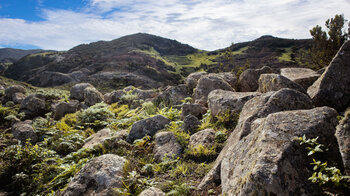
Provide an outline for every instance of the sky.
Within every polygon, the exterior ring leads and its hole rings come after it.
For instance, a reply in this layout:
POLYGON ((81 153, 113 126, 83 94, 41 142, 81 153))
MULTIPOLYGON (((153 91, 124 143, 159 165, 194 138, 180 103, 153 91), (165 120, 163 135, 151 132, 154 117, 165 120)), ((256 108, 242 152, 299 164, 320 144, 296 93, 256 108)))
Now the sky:
POLYGON ((309 30, 316 25, 323 25, 326 20, 338 14, 344 14, 345 18, 350 18, 350 0, 209 0, 71 0, 0 0, 0 47, 7 47, 27 49, 36 48, 58 50, 67 50, 77 45, 102 40, 112 40, 124 36, 140 32, 152 34, 176 40, 203 50, 213 50, 226 47, 234 43, 253 40, 263 35, 270 35, 278 37, 299 39, 310 38, 309 30))

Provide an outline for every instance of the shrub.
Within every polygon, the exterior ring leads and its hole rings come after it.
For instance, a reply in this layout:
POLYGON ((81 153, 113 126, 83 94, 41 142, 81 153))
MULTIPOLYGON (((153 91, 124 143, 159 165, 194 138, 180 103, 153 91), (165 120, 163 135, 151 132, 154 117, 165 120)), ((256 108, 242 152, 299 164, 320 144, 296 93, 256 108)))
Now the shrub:
POLYGON ((215 150, 214 146, 210 148, 206 147, 201 144, 200 144, 193 147, 192 146, 189 148, 185 150, 185 157, 191 159, 195 161, 201 162, 208 161, 210 162, 216 159, 217 154, 215 150))
POLYGON ((114 118, 114 114, 108 109, 108 105, 102 102, 94 105, 85 110, 81 111, 80 111, 76 113, 78 122, 81 125, 85 127, 92 127, 98 129, 100 129, 104 127, 108 124, 108 120, 112 118, 114 118))
POLYGON ((183 148, 186 148, 189 142, 189 140, 190 136, 188 132, 186 132, 180 128, 183 123, 182 121, 175 121, 177 122, 172 122, 166 127, 166 131, 169 131, 175 134, 176 139, 183 148))

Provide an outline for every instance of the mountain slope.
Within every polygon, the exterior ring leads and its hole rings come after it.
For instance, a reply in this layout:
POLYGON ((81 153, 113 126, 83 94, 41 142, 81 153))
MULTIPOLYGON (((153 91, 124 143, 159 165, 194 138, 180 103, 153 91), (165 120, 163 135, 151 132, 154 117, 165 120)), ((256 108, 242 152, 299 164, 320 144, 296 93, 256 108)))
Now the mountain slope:
POLYGON ((7 48, 1 48, 0 51, 0 62, 6 59, 14 62, 25 56, 29 54, 39 53, 45 51, 40 49, 26 50, 19 49, 7 48))
POLYGON ((173 85, 180 82, 182 78, 195 71, 202 70, 213 72, 237 70, 244 65, 248 65, 252 68, 257 68, 267 65, 274 67, 303 66, 308 60, 304 53, 310 46, 312 40, 297 40, 276 38, 271 36, 264 36, 258 39, 248 42, 234 44, 227 48, 210 52, 196 49, 188 45, 180 43, 176 41, 149 34, 138 33, 110 41, 100 41, 88 44, 83 44, 75 47, 65 52, 49 52, 29 55, 19 60, 5 72, 5 76, 17 80, 24 81, 36 86, 54 86, 78 82, 90 82, 95 84, 100 88, 114 89, 130 85, 146 88, 155 88, 168 85, 173 85))

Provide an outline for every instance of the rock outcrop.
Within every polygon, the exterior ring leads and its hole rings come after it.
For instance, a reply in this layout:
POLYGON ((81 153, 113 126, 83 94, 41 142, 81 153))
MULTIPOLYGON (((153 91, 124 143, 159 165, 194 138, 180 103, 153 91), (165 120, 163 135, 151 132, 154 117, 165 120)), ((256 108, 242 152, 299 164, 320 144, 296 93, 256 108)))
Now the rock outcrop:
MULTIPOLYGON (((289 89, 282 89, 276 92, 269 92, 253 98, 246 102, 246 103, 243 107, 236 127, 229 137, 227 141, 228 144, 230 143, 234 144, 251 133, 251 123, 256 119, 265 117, 272 113, 291 110, 310 109, 313 107, 311 99, 305 94, 295 90, 289 89)), ((220 176, 221 162, 224 157, 227 156, 227 152, 231 145, 226 145, 220 153, 215 162, 213 167, 203 179, 198 188, 201 189, 205 187, 212 182, 216 182, 220 181, 220 176)))
POLYGON ((255 92, 236 92, 220 90, 213 90, 208 96, 208 105, 211 112, 212 116, 216 116, 222 112, 230 111, 232 113, 240 113, 242 108, 247 101, 254 97, 261 95, 261 93, 255 92))
POLYGON ((162 129, 171 122, 169 119, 161 115, 156 115, 156 116, 145 119, 138 121, 133 124, 127 139, 130 142, 132 142, 137 139, 140 139, 147 135, 151 136, 151 137, 155 135, 157 132, 158 131, 162 129))
POLYGON ((259 86, 259 85, 258 81, 261 74, 273 73, 274 72, 270 67, 266 66, 265 66, 260 69, 248 69, 244 71, 243 72, 240 76, 238 82, 239 87, 239 91, 244 92, 253 92, 257 90, 259 86))
POLYGON ((84 101, 87 106, 91 106, 97 104, 95 103, 99 103, 103 101, 103 96, 96 88, 90 87, 88 87, 84 89, 84 101))
POLYGON ((54 120, 58 120, 64 116, 66 114, 70 113, 74 113, 78 110, 79 102, 77 101, 72 100, 69 102, 61 102, 57 103, 52 106, 53 114, 53 116, 54 120))
POLYGON ((189 146, 192 148, 194 148, 198 146, 199 145, 201 145, 207 148, 211 148, 214 145, 215 141, 215 130, 209 128, 209 129, 202 130, 194 134, 190 137, 189 146))
POLYGON ((106 154, 101 156, 94 158, 87 162, 85 166, 77 173, 68 185, 68 187, 63 191, 61 195, 64 196, 92 195, 97 195, 106 196, 111 194, 113 188, 121 188, 123 184, 122 182, 124 170, 124 166, 126 162, 124 158, 111 154, 106 154))
POLYGON ((350 106, 350 51, 350 40, 345 42, 324 72, 315 82, 313 85, 308 88, 308 93, 316 106, 329 106, 334 108, 339 111, 345 111, 346 108, 350 106))
POLYGON ((181 119, 183 119, 188 115, 192 115, 198 118, 199 119, 201 119, 203 115, 207 112, 207 108, 202 105, 198 104, 183 104, 182 107, 181 119))
POLYGON ((285 77, 277 74, 261 74, 259 80, 259 86, 258 91, 262 93, 265 93, 271 91, 275 91, 279 90, 283 88, 288 88, 297 90, 301 92, 306 92, 303 87, 285 77))
POLYGON ((283 68, 280 70, 280 74, 285 77, 301 86, 306 90, 319 78, 320 74, 319 74, 315 71, 311 69, 305 68, 283 68))
POLYGON ((71 87, 70 92, 70 98, 72 99, 76 99, 80 101, 84 101, 84 90, 89 87, 92 88, 94 88, 91 84, 87 83, 80 83, 78 84, 77 84, 71 87))
POLYGON ((201 124, 201 123, 198 118, 193 115, 190 114, 186 116, 183 120, 184 124, 183 125, 183 129, 187 132, 194 133, 201 124))
POLYGON ((16 104, 19 104, 24 100, 26 91, 25 88, 19 85, 13 85, 5 89, 5 95, 2 101, 5 103, 8 101, 12 101, 16 104))
POLYGON ((22 145, 26 143, 27 139, 30 139, 31 144, 32 143, 36 143, 38 139, 38 137, 31 125, 32 121, 28 120, 21 122, 14 123, 11 129, 14 137, 15 138, 20 141, 22 145))
POLYGON ((308 110, 288 111, 271 114, 264 118, 255 119, 251 124, 251 134, 247 135, 244 139, 234 143, 228 143, 229 149, 222 161, 221 166, 221 170, 222 192, 231 195, 248 195, 253 194, 262 195, 266 194, 271 195, 321 195, 322 189, 318 186, 307 179, 313 174, 312 166, 310 166, 312 159, 308 157, 304 147, 299 145, 295 138, 305 135, 309 138, 319 137, 319 142, 331 147, 330 152, 326 154, 334 158, 339 161, 340 155, 337 146, 336 138, 334 137, 335 129, 337 123, 336 110, 326 107, 308 110))
POLYGON ((21 103, 20 107, 20 111, 25 113, 27 119, 28 118, 33 118, 35 117, 44 115, 46 111, 46 105, 45 98, 43 95, 39 94, 34 94, 27 96, 21 103))
POLYGON ((163 103, 163 104, 172 106, 181 104, 182 103, 181 101, 188 97, 191 97, 191 95, 188 91, 187 86, 183 84, 180 84, 182 85, 168 87, 165 91, 155 98, 156 102, 159 103, 163 103))
POLYGON ((190 93, 192 94, 194 87, 195 89, 198 83, 198 80, 202 77, 200 76, 207 75, 207 73, 205 72, 194 72, 196 73, 192 73, 186 77, 185 82, 185 84, 189 90, 190 93))
POLYGON ((200 78, 196 87, 194 91, 194 95, 195 103, 197 103, 203 105, 207 105, 207 100, 208 94, 212 91, 216 89, 220 89, 228 91, 235 91, 228 82, 227 82, 221 77, 214 75, 205 75, 200 78))
POLYGON ((164 157, 172 158, 176 158, 180 156, 182 151, 182 147, 181 146, 177 141, 175 135, 171 132, 160 132, 155 135, 155 138, 154 157, 157 162, 161 162, 162 161, 164 157))
POLYGON ((339 146, 340 151, 342 158, 346 174, 346 175, 350 175, 350 111, 349 109, 346 113, 344 118, 342 119, 337 127, 336 131, 336 135, 339 146))

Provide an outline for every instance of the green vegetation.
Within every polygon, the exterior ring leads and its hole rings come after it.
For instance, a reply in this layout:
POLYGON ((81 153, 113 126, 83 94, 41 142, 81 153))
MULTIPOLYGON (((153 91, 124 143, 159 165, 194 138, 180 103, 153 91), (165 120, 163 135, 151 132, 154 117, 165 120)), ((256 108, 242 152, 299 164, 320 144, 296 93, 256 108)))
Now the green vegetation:
MULTIPOLYGON (((344 32, 343 30, 347 20, 345 19, 343 15, 337 15, 333 18, 329 19, 325 22, 326 30, 327 31, 323 31, 321 26, 317 25, 310 30, 310 33, 313 39, 313 43, 312 47, 310 51, 312 62, 313 63, 311 67, 315 69, 319 69, 324 67, 328 65, 342 45, 349 37, 350 31, 349 27, 348 32, 344 32)), ((348 26, 350 27, 350 22, 348 26)))
MULTIPOLYGON (((318 160, 313 159, 313 163, 309 163, 314 166, 313 168, 314 172, 312 176, 308 179, 311 181, 320 185, 324 186, 328 186, 329 189, 333 189, 336 187, 340 187, 350 189, 350 176, 348 176, 342 175, 339 169, 335 167, 329 167, 327 163, 328 162, 322 162, 318 160)), ((308 150, 308 156, 314 155, 317 153, 321 153, 325 151, 325 147, 324 145, 317 142, 318 138, 318 137, 310 139, 309 138, 308 140, 304 134, 303 137, 301 137, 297 138, 297 141, 300 141, 300 145, 306 145, 306 149, 308 150)))
POLYGON ((284 48, 282 49, 283 51, 282 55, 278 57, 278 60, 282 62, 284 61, 288 62, 292 61, 292 56, 293 52, 292 48, 284 48))

